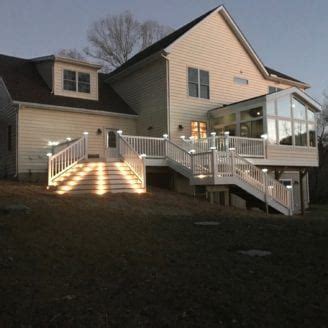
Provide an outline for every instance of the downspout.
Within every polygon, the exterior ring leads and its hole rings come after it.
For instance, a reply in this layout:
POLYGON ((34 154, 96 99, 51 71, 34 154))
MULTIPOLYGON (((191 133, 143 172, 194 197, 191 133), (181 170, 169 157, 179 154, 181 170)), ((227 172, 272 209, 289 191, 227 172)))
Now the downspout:
POLYGON ((167 56, 166 55, 162 53, 161 56, 165 59, 166 63, 166 122, 167 120, 166 124, 167 132, 166 132, 169 136, 169 140, 171 136, 170 133, 170 71, 169 60, 167 56))
POLYGON ((20 106, 22 105, 17 105, 16 120, 16 155, 16 172, 14 178, 17 178, 18 176, 18 161, 19 155, 18 157, 19 151, 19 114, 20 106))

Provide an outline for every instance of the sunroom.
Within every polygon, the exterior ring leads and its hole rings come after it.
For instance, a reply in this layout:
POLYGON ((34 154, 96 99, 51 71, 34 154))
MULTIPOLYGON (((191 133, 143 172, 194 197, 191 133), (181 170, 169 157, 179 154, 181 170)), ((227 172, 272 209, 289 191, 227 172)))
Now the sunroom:
POLYGON ((316 138, 316 114, 321 111, 321 106, 307 94, 296 88, 291 88, 277 92, 257 97, 231 104, 209 111, 209 125, 212 132, 215 132, 217 137, 224 136, 229 138, 230 142, 233 146, 237 145, 243 151, 247 149, 244 157, 249 157, 254 164, 261 165, 280 165, 305 167, 308 166, 317 166, 318 162, 316 138))

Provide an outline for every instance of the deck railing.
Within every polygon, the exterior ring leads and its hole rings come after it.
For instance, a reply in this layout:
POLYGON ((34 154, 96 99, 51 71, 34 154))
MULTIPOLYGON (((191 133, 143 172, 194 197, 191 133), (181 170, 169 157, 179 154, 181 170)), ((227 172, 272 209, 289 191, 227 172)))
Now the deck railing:
POLYGON ((143 137, 139 136, 134 136, 122 135, 121 138, 123 138, 127 143, 131 145, 134 150, 139 154, 144 154, 148 157, 156 158, 160 158, 165 157, 165 147, 164 138, 143 137))
POLYGON ((230 152, 231 161, 232 175, 237 177, 248 184, 249 184, 261 192, 265 194, 265 196, 270 197, 285 207, 291 208, 291 192, 282 184, 278 181, 268 175, 268 174, 252 164, 234 152, 230 152))
POLYGON ((165 150, 166 157, 187 168, 191 170, 191 154, 181 147, 167 139, 163 141, 166 143, 165 150))
POLYGON ((258 138, 249 138, 233 136, 214 136, 210 137, 201 139, 185 139, 180 142, 182 146, 188 150, 195 149, 196 153, 201 152, 205 152, 209 151, 213 147, 220 151, 225 151, 234 148, 237 154, 243 157, 254 158, 265 158, 266 152, 266 143, 264 139, 258 138))
POLYGON ((213 164, 212 151, 209 152, 199 153, 192 154, 192 172, 194 176, 199 175, 203 175, 212 176, 214 172, 213 171, 213 164))
POLYGON ((137 151, 132 147, 126 139, 125 137, 118 135, 119 145, 119 153, 122 158, 124 161, 126 163, 139 179, 142 185, 143 186, 140 187, 145 188, 146 182, 146 175, 145 162, 143 156, 139 155, 137 151))
POLYGON ((53 186, 56 179, 66 171, 74 166, 80 161, 87 158, 88 150, 88 134, 84 132, 84 135, 79 139, 72 143, 68 146, 57 153, 53 155, 49 153, 48 164, 48 185, 53 186))

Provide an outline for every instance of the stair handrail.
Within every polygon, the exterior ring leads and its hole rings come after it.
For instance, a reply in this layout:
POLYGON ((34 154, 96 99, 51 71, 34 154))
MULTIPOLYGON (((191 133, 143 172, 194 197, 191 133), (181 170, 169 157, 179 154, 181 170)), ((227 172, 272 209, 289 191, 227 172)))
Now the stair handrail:
POLYGON ((192 154, 180 146, 170 140, 166 138, 165 141, 166 142, 165 153, 166 157, 181 165, 190 170, 192 169, 192 154))
POLYGON ((136 176, 137 176, 141 183, 141 187, 145 189, 146 183, 146 174, 145 157, 143 154, 139 155, 138 153, 129 143, 124 137, 123 135, 118 134, 119 147, 118 148, 119 154, 124 161, 129 167, 136 176))
POLYGON ((230 151, 232 174, 234 176, 236 176, 245 182, 249 184, 260 191, 265 194, 265 196, 271 198, 291 211, 292 210, 291 197, 291 191, 288 189, 281 183, 277 180, 271 177, 265 172, 264 172, 249 161, 239 155, 234 151, 230 151), (240 169, 237 167, 241 165, 246 165, 246 168, 240 169))
POLYGON ((48 186, 52 186, 55 185, 55 180, 69 169, 75 166, 79 162, 84 159, 87 159, 88 153, 88 133, 84 132, 83 136, 72 143, 57 153, 53 154, 49 153, 48 156, 48 186))

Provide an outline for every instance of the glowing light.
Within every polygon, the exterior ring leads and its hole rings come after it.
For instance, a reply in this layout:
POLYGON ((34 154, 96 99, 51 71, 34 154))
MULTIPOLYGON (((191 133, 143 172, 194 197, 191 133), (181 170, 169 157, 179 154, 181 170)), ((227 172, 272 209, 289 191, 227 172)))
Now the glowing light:
POLYGON ((205 178, 207 176, 205 175, 198 175, 197 177, 201 179, 205 178))
POLYGON ((268 135, 266 134, 262 134, 261 137, 262 139, 267 140, 268 139, 268 135))
POLYGON ((163 138, 167 139, 168 138, 168 134, 163 134, 163 138))
POLYGON ((97 191, 96 189, 96 194, 100 196, 105 194, 106 192, 106 185, 104 177, 104 163, 98 163, 97 168, 97 181, 96 185, 97 191))
POLYGON ((117 133, 117 134, 122 135, 123 133, 123 131, 122 130, 118 130, 117 133))
POLYGON ((87 136, 89 134, 86 130, 84 133, 83 131, 83 135, 87 136))
POLYGON ((267 173, 269 171, 267 170, 269 169, 266 168, 262 169, 263 174, 264 173, 267 173))
POLYGON ((211 132, 210 135, 212 136, 216 136, 216 132, 211 132))

